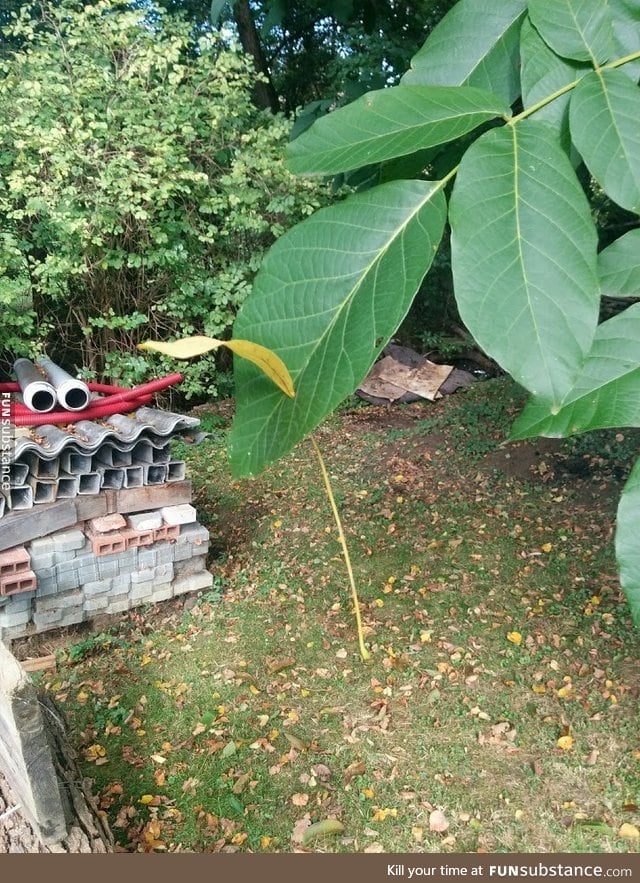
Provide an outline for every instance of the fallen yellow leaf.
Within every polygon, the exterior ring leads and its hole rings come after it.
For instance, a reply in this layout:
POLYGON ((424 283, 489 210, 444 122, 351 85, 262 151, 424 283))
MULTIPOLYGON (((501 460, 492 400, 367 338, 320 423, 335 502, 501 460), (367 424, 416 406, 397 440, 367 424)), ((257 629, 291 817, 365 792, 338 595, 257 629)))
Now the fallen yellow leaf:
POLYGON ((571 735, 566 735, 561 737, 557 741, 557 747, 563 750, 569 750, 573 748, 575 740, 571 735))
POLYGON ((507 633, 506 637, 508 641, 516 645, 520 645, 522 641, 522 634, 516 631, 511 632, 507 633))
POLYGON ((547 542, 548 543, 544 543, 541 547, 541 550, 546 553, 552 552, 553 546, 551 543, 547 542))
POLYGON ((640 830, 636 826, 629 823, 623 823, 618 831, 618 836, 622 838, 631 839, 636 839, 640 838, 640 830))

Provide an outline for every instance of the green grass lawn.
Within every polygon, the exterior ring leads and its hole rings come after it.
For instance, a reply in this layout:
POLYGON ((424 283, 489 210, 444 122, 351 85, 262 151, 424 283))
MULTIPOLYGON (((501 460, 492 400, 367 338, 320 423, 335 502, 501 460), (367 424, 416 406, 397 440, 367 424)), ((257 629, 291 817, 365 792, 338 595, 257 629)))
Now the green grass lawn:
POLYGON ((179 447, 188 462, 200 517, 210 530, 215 589, 190 606, 177 601, 131 613, 107 634, 86 636, 61 650, 58 671, 44 682, 63 707, 84 766, 122 849, 135 851, 518 852, 638 852, 640 747, 638 708, 639 644, 616 580, 612 538, 616 500, 638 445, 638 433, 598 433, 587 439, 500 446, 521 397, 509 380, 488 381, 439 402, 380 409, 351 402, 315 435, 329 465, 351 548, 371 662, 363 665, 358 653, 353 612, 337 536, 311 446, 307 443, 256 480, 237 482, 229 476, 225 453, 226 419, 218 410, 202 415, 211 437, 199 447, 179 447), (301 845, 306 826, 329 818, 341 821, 342 832, 301 845))

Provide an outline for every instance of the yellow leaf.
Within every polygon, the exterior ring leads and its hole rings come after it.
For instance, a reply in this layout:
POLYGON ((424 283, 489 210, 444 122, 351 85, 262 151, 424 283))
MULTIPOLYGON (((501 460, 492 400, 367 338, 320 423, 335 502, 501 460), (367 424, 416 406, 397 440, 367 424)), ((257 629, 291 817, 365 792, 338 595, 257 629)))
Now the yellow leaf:
POLYGON ((566 735, 561 737, 557 741, 557 747, 563 750, 569 750, 573 748, 574 744, 574 739, 571 735, 566 735))
POLYGON ((557 690, 558 697, 562 698, 566 698, 570 696, 572 692, 573 688, 571 684, 568 684, 557 690))
POLYGON ((632 839, 636 839, 640 838, 640 830, 636 826, 629 823, 623 823, 618 831, 618 836, 622 838, 632 839))
POLYGON ((373 799, 374 795, 374 790, 368 787, 362 790, 362 795, 367 799, 373 799))
POLYGON ((272 837, 266 836, 262 836, 260 840, 260 845, 262 849, 266 849, 270 846, 272 841, 272 837))
POLYGON ((79 691, 76 697, 76 701, 80 704, 85 704, 89 698, 89 694, 87 693, 83 690, 79 691))
POLYGON ((310 825, 303 834, 302 842, 303 846, 307 846, 316 839, 321 836, 332 835, 342 833, 344 829, 342 823, 334 819, 328 819, 310 825))
POLYGON ((258 344, 244 340, 233 340, 225 341, 201 335, 197 335, 169 343, 160 341, 151 340, 138 344, 138 349, 146 351, 155 351, 177 359, 187 359, 202 355, 223 346, 229 348, 236 354, 250 361, 258 367, 288 396, 293 398, 295 393, 292 379, 284 362, 272 351, 258 344))
POLYGON ((393 817, 393 818, 397 817, 398 810, 395 808, 376 808, 373 814, 372 819, 374 821, 383 821, 389 816, 393 817))
POLYGON ((547 542, 541 545, 541 550, 546 553, 550 553, 552 551, 553 547, 552 543, 547 542))
POLYGON ((149 794, 145 794, 140 797, 139 802, 144 805, 148 805, 153 801, 154 797, 153 795, 149 794))
POLYGON ((508 641, 516 645, 520 645, 522 641, 522 635, 516 631, 511 632, 507 633, 506 637, 508 641))

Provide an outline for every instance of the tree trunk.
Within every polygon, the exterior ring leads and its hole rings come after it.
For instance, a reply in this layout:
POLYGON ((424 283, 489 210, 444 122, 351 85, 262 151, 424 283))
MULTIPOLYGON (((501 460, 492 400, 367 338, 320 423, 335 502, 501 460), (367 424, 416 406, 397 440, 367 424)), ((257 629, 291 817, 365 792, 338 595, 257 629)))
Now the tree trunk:
POLYGON ((280 108, 278 99, 264 54, 253 16, 251 12, 248 0, 236 0, 233 5, 233 14, 242 47, 253 59, 256 71, 266 77, 266 82, 261 78, 254 86, 254 102, 259 108, 269 109, 276 114, 280 108))

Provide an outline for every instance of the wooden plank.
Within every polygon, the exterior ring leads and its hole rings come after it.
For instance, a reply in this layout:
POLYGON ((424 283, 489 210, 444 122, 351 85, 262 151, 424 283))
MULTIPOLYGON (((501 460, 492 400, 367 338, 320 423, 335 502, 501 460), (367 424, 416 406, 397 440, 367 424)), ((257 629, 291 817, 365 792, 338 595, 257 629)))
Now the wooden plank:
POLYGON ((164 506, 168 506, 191 502, 192 496, 192 487, 190 481, 182 481, 161 485, 147 486, 116 491, 113 512, 124 514, 156 509, 164 506))
POLYGON ((56 669, 56 658, 54 654, 50 654, 45 656, 33 658, 29 658, 20 662, 20 664, 24 670, 29 673, 56 669))
POLYGON ((11 513, 0 520, 0 552, 73 525, 78 521, 76 510, 75 499, 66 499, 48 504, 39 505, 27 510, 21 510, 11 513))
POLYGON ((74 502, 76 507, 77 521, 80 522, 86 521, 96 517, 100 517, 108 514, 108 495, 104 490, 99 493, 94 495, 80 496, 76 497, 74 502))

